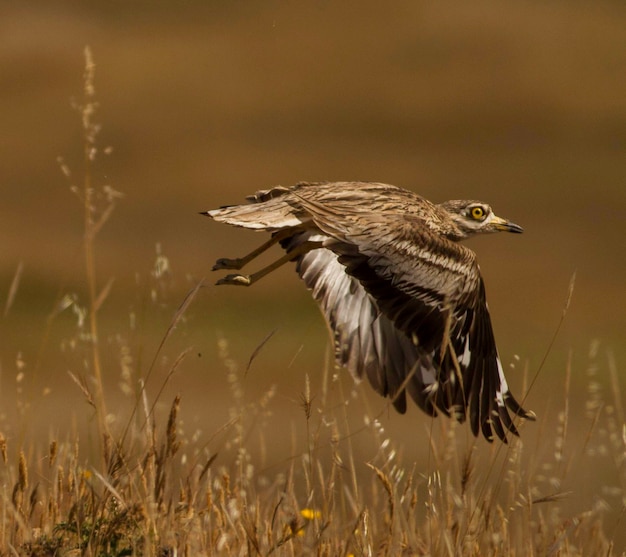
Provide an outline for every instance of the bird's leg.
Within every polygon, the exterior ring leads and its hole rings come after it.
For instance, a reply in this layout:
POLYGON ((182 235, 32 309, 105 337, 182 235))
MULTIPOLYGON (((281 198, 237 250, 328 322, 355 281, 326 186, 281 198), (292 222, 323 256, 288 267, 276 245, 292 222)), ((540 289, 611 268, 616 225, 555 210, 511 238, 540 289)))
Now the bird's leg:
POLYGON ((217 270, 230 269, 238 270, 244 267, 248 263, 258 256, 283 239, 295 234, 293 229, 284 229, 272 234, 270 239, 254 250, 241 258, 228 259, 230 258, 222 258, 218 259, 212 268, 213 271, 217 270))
POLYGON ((301 244, 274 262, 258 271, 249 275, 237 274, 231 274, 224 277, 216 282, 217 286, 225 284, 232 285, 249 286, 268 274, 285 264, 314 249, 322 248, 323 242, 308 241, 301 244))

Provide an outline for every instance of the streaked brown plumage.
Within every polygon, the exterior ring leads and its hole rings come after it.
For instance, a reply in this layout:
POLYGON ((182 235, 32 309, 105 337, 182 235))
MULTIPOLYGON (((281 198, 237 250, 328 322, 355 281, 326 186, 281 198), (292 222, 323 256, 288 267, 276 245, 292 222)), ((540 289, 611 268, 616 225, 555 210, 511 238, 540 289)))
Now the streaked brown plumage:
POLYGON ((297 271, 320 306, 333 335, 337 363, 347 368, 357 379, 366 376, 376 391, 391 398, 399 413, 406 410, 406 392, 428 415, 437 416, 438 410, 463 422, 468 416, 474 435, 480 431, 490 441, 494 433, 505 442, 507 431, 519 434, 509 412, 533 420, 534 414, 523 409, 509 391, 498 355, 486 302, 484 285, 474 252, 457 242, 474 234, 500 231, 521 232, 521 227, 495 216, 489 206, 479 201, 450 201, 437 205, 409 191, 386 184, 359 182, 300 183, 291 188, 278 187, 261 191, 248 198, 249 204, 225 207, 204 213, 220 222, 270 232, 273 238, 242 259, 219 259, 213 269, 239 269, 277 242, 287 254, 273 264, 252 275, 233 274, 221 279, 218 284, 249 285, 288 261, 295 261, 297 271))

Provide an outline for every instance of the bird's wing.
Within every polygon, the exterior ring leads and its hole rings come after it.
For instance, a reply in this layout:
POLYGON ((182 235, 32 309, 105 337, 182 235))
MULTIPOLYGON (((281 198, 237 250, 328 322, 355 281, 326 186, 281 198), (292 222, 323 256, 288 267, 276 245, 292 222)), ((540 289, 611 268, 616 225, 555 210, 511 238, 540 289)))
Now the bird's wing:
MULTIPOLYGON (((373 298, 365 290, 358 280, 346 273, 343 265, 338 262, 336 253, 323 248, 313 250, 299 257, 297 261, 297 271, 317 301, 329 327, 334 341, 335 358, 338 364, 348 369, 357 380, 366 377, 377 392, 391 398, 396 409, 403 414, 406 410, 405 389, 409 391, 412 397, 426 413, 436 415, 432 402, 427 395, 427 388, 436 381, 436 373, 429 358, 421 358, 420 349, 381 312, 373 298)), ((303 232, 284 242, 288 251, 305 240, 320 241, 324 236, 314 236, 309 232, 303 232)))
POLYGON ((477 289, 470 298, 458 304, 455 311, 449 336, 450 342, 447 350, 437 358, 440 370, 458 369, 462 378, 462 393, 457 392, 456 396, 462 395, 466 413, 469 419, 473 433, 477 435, 480 429, 487 439, 491 439, 494 431, 501 440, 506 440, 506 430, 518 435, 517 429, 509 412, 530 419, 534 419, 534 414, 523 409, 509 390, 497 349, 487 305, 483 279, 479 278, 477 289))
MULTIPOLYGON (((369 214, 337 215, 331 206, 300 198, 299 202, 327 238, 323 245, 337 256, 336 260, 363 289, 356 289, 352 280, 342 279, 336 268, 332 270, 334 283, 325 280, 331 291, 325 293, 330 308, 334 296, 344 308, 335 313, 334 318, 341 317, 341 323, 329 322, 332 328, 358 327, 359 343, 349 342, 345 345, 355 352, 346 361, 361 359, 361 365, 377 390, 386 395, 391 394, 390 385, 403 385, 409 372, 418 378, 405 384, 422 409, 430 405, 463 421, 468 414, 474 434, 481 430, 487 439, 492 439, 494 431, 501 439, 506 440, 506 430, 518 433, 507 408, 520 415, 533 417, 519 406, 510 393, 500 363, 485 298, 484 286, 473 252, 463 246, 434 235, 422 222, 409 215, 369 214), (392 337, 400 338, 400 361, 395 365, 396 350, 390 350, 388 365, 379 371, 388 381, 372 380, 374 373, 368 370, 366 357, 372 353, 370 346, 375 345, 369 334, 387 344, 392 337), (359 330, 362 316, 379 324, 378 328, 359 330), (433 381, 421 380, 420 370, 429 370, 434 374, 433 381)), ((352 335, 343 333, 346 338, 357 338, 352 335)))

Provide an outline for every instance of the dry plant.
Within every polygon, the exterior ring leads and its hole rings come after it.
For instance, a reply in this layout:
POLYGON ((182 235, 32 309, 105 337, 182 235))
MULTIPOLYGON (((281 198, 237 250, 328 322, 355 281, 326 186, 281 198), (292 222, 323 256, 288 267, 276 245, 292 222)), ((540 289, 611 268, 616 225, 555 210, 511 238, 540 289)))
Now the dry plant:
MULTIPOLYGON (((84 247, 88 302, 83 307, 76 296, 63 297, 59 306, 77 315, 79 334, 72 342, 87 345, 90 357, 83 373, 71 374, 80 395, 95 409, 98 451, 76 432, 43 446, 13 443, 0 433, 0 477, 2 485, 0 520, 0 556, 88 555, 93 556, 152 555, 307 555, 330 556, 418 555, 441 556, 534 556, 623 555, 623 549, 612 544, 624 527, 626 492, 626 429, 618 366, 611 354, 603 365, 597 343, 592 346, 584 384, 572 371, 574 365, 570 357, 555 421, 541 420, 538 444, 513 437, 508 445, 492 444, 469 437, 465 429, 452 420, 419 418, 428 428, 425 464, 413 461, 387 432, 382 417, 389 408, 372 412, 357 386, 346 387, 338 372, 326 365, 319 382, 305 375, 302 396, 289 424, 277 424, 273 414, 277 388, 271 386, 257 398, 246 393, 246 372, 273 332, 248 356, 232 356, 227 338, 218 339, 218 358, 212 365, 225 371, 231 394, 231 409, 209 438, 186 436, 179 419, 182 397, 175 396, 165 417, 155 411, 165 385, 190 352, 186 349, 173 359, 153 401, 145 390, 163 350, 203 284, 200 280, 174 313, 145 372, 138 378, 131 345, 118 337, 123 392, 129 396, 129 417, 123 422, 108 417, 98 330, 98 312, 110 291, 111 281, 99 289, 96 271, 95 237, 110 216, 119 195, 111 189, 94 189, 90 171, 97 152, 92 56, 86 49, 85 96, 80 108, 85 139, 83 188, 74 188, 84 207, 84 247), (578 468, 607 470, 606 482, 600 478, 601 496, 572 513, 566 505, 578 468), (286 436, 291 431, 290 456, 276 459, 272 454, 277 435, 286 436), (587 387, 585 416, 572 415, 571 398, 587 387), (623 509, 610 515, 608 509, 623 509)), ((5 313, 9 312, 22 272, 21 264, 8 294, 5 313)), ((159 251, 154 278, 162 276, 168 260, 159 251)))

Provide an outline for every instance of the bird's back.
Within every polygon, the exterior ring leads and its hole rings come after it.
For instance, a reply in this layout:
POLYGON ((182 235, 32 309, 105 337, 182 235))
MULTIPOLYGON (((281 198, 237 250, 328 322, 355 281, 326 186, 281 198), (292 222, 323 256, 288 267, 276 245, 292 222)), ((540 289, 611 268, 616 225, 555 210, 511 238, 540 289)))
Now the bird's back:
POLYGON ((374 227, 378 215, 384 214, 390 217, 408 215, 434 232, 445 234, 454 224, 441 208, 413 192, 387 184, 375 182, 302 182, 290 188, 279 186, 264 190, 260 190, 247 198, 248 204, 221 207, 207 213, 217 221, 248 228, 275 231, 290 227, 308 227, 311 221, 310 215, 302 208, 303 202, 323 205, 326 211, 337 215, 337 220, 351 219, 371 220, 374 227))

